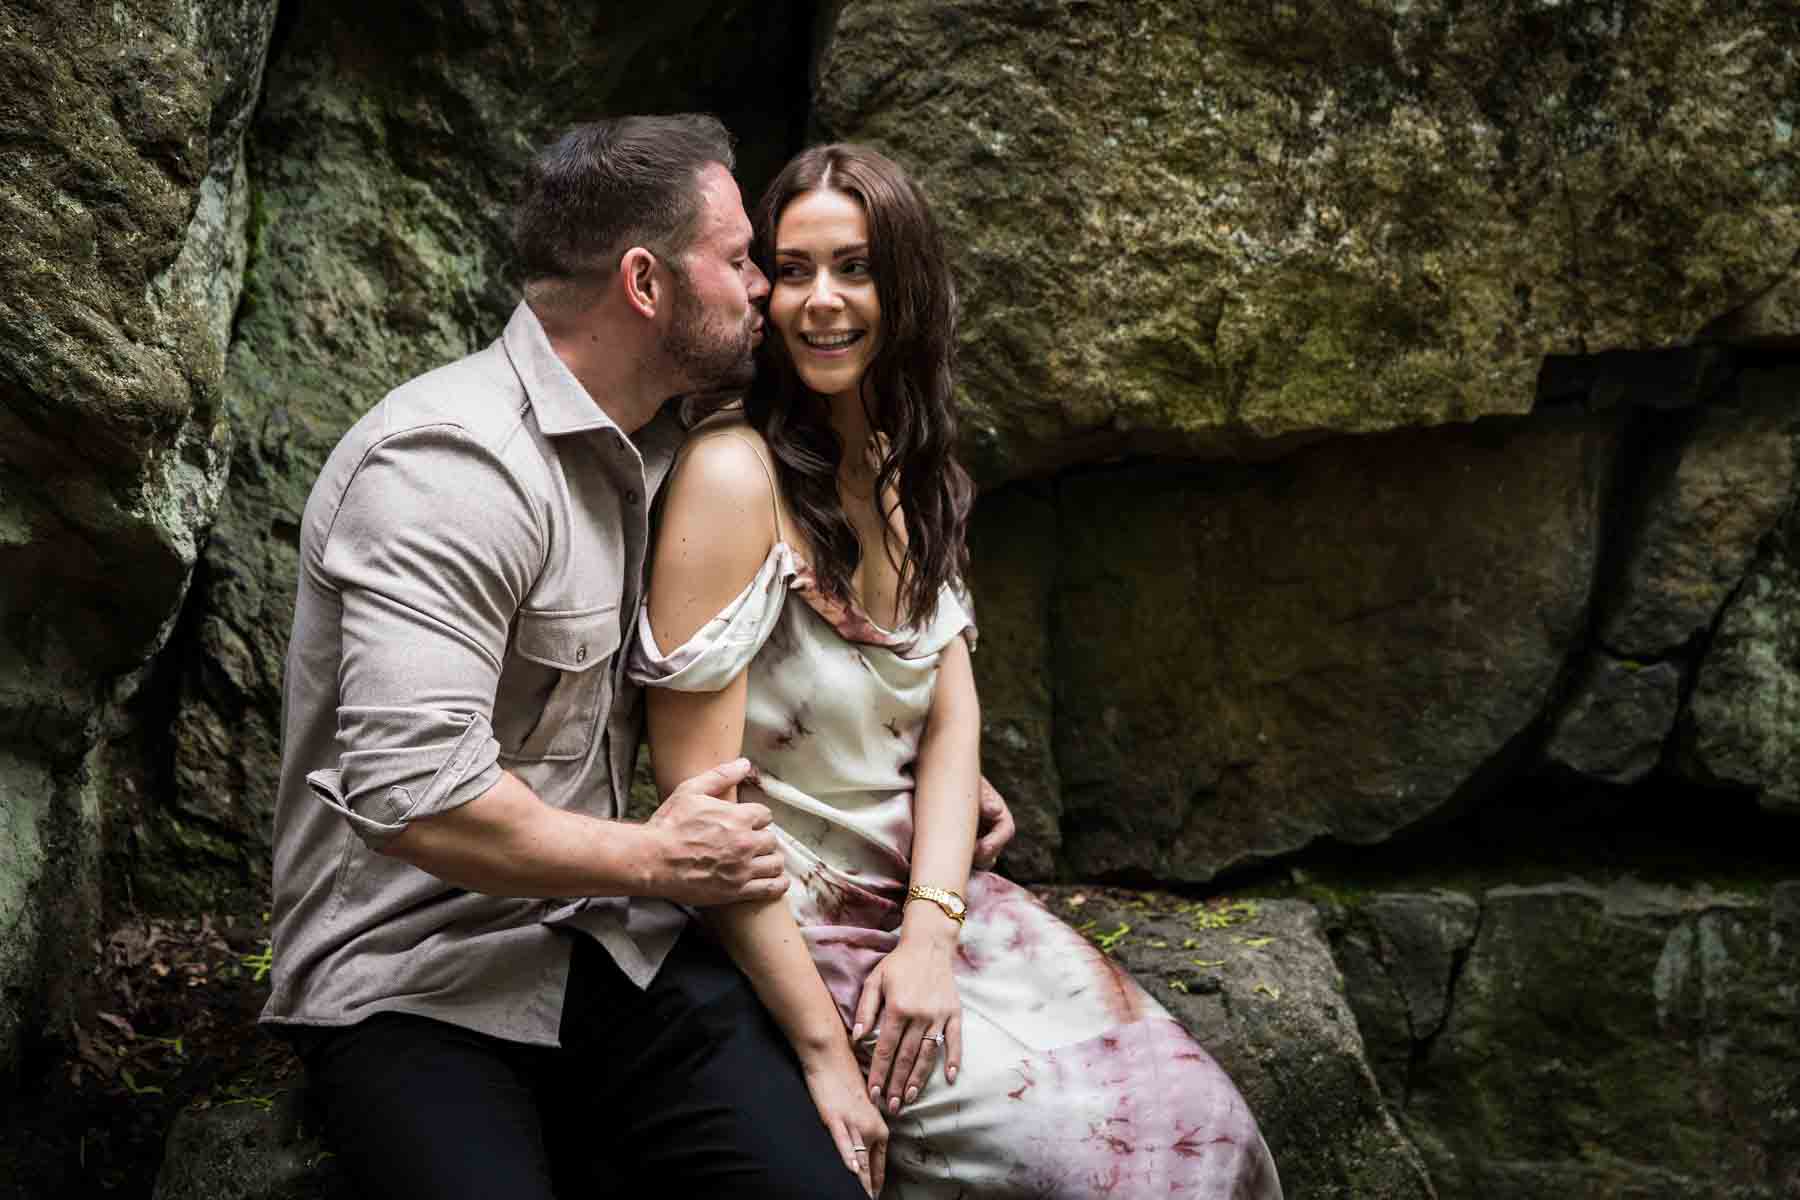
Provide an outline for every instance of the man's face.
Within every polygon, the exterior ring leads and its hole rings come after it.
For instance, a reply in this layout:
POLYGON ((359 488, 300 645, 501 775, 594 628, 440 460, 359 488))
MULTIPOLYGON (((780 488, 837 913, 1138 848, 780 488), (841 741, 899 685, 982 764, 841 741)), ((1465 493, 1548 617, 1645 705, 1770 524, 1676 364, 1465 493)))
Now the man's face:
POLYGON ((673 302, 664 348, 687 391, 715 391, 747 387, 754 377, 754 347, 762 340, 763 318, 758 306, 768 295, 769 282, 750 258, 751 225, 743 209, 740 192, 728 170, 722 164, 711 164, 698 175, 702 204, 698 233, 678 263, 672 264, 673 302))

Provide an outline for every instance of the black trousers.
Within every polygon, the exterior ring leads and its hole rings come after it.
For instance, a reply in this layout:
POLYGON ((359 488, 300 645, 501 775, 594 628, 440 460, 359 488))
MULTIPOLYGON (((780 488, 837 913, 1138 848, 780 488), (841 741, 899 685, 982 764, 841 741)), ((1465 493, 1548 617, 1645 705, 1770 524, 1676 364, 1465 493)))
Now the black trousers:
POLYGON ((793 1053, 741 974, 709 939, 690 928, 646 992, 635 987, 591 939, 573 934, 574 948, 559 1049, 520 1046, 425 1018, 383 1013, 302 1047, 310 1083, 330 1144, 360 1192, 373 1200, 581 1200, 650 1194, 851 1200, 865 1197, 859 1182, 844 1166, 808 1095, 793 1053))

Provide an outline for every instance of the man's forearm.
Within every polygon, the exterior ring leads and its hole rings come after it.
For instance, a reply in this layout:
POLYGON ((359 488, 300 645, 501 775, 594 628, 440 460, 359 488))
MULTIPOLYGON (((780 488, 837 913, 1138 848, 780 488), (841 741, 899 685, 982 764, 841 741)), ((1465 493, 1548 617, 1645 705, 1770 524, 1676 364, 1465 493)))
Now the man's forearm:
POLYGON ((519 897, 625 896, 657 894, 655 832, 641 825, 601 819, 557 809, 543 802, 521 779, 504 771, 498 783, 470 803, 412 822, 382 848, 387 853, 461 888, 493 895, 519 897))

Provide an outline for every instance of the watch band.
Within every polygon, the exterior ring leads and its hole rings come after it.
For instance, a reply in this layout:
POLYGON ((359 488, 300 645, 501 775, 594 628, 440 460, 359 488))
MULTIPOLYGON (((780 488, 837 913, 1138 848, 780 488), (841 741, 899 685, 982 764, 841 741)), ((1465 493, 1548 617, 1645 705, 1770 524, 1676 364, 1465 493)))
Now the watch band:
POLYGON ((929 885, 909 885, 906 901, 924 900, 935 904, 949 917, 961 925, 965 921, 967 909, 966 903, 961 895, 953 891, 929 885))

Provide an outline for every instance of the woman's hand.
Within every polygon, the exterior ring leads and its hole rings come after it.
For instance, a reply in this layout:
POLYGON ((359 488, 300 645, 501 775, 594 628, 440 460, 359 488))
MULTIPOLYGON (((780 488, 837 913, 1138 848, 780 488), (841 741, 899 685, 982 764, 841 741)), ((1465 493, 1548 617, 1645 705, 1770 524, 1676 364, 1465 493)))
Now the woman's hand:
POLYGON ((842 1052, 817 1062, 803 1061, 803 1074, 811 1097, 844 1162, 872 1198, 879 1194, 884 1179, 888 1130, 884 1119, 863 1089, 860 1071, 846 1044, 842 1052))
POLYGON ((869 1095, 890 1115, 915 1099, 927 1081, 935 1058, 942 1054, 946 1082, 954 1082, 961 1060, 961 1006, 951 967, 959 927, 930 904, 911 904, 899 945, 869 974, 859 998, 851 1040, 859 1039, 866 1029, 879 1031, 867 1081, 869 1095), (930 913, 914 924, 914 911, 930 913))

